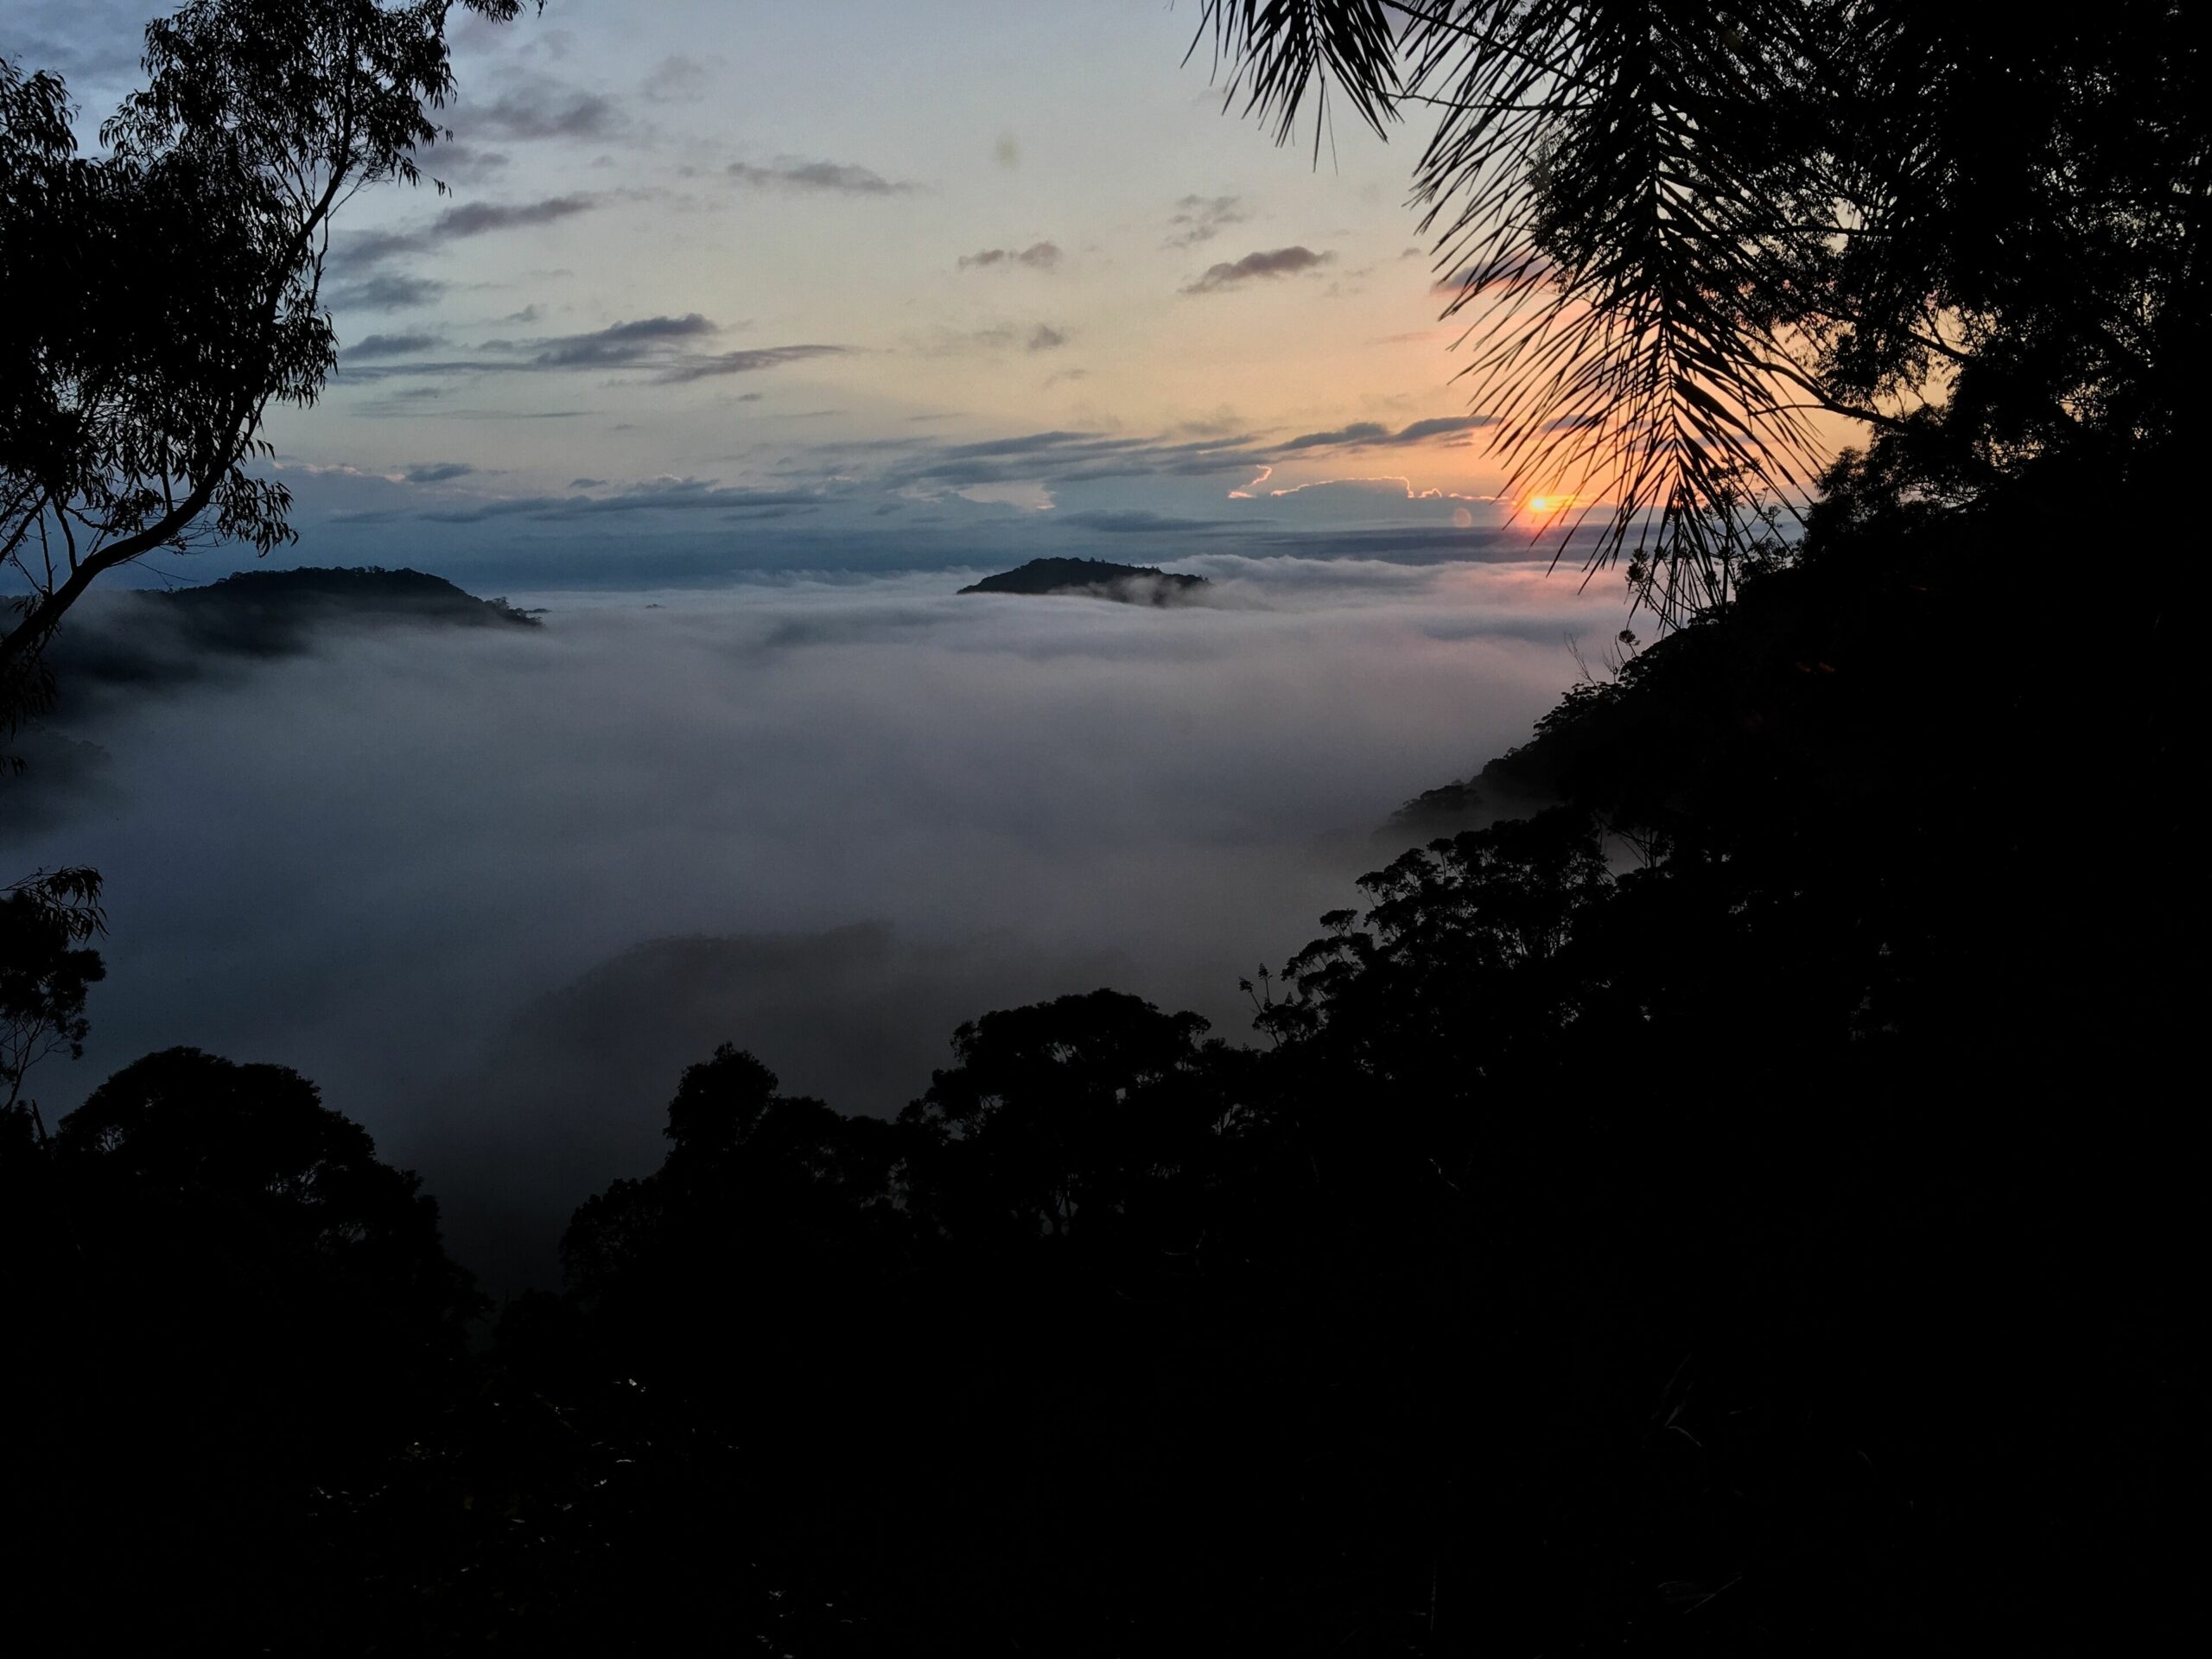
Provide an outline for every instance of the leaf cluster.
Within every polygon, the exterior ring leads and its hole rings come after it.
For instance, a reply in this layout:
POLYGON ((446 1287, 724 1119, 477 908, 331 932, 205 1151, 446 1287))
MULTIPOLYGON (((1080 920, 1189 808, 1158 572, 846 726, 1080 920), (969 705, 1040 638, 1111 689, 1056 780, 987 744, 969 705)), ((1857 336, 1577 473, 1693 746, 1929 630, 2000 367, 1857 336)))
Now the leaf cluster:
MULTIPOLYGON (((261 429, 271 405, 312 404, 335 361, 335 341, 319 297, 333 215, 364 187, 419 178, 418 152, 442 136, 433 118, 454 87, 446 31, 452 0, 194 0, 146 29, 145 82, 100 129, 100 153, 79 155, 66 90, 59 78, 0 60, 0 310, 15 320, 0 346, 0 558, 24 586, 15 625, 0 642, 0 666, 15 683, 78 594, 101 572, 155 550, 238 540, 264 553, 291 539, 289 490, 252 467, 268 453, 261 429)), ((500 22, 517 15, 519 0, 464 0, 468 9, 500 22)))
POLYGON ((91 941, 105 931, 100 877, 90 868, 71 868, 37 874, 0 888, 0 1083, 9 1090, 4 1115, 16 1114, 27 1073, 40 1059, 58 1052, 79 1058, 89 1028, 84 1009, 89 987, 105 976, 105 966, 91 941))

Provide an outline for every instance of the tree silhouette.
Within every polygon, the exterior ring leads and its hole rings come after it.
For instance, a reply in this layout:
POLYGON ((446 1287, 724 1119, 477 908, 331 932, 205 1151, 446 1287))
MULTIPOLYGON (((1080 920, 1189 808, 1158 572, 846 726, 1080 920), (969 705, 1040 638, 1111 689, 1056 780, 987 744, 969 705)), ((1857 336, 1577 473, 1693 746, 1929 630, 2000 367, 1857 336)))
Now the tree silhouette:
POLYGON ((88 942, 105 930, 100 877, 92 869, 67 868, 25 878, 0 891, 0 1082, 8 1090, 0 1119, 13 1119, 21 1112, 37 1137, 43 1139, 47 1131, 35 1103, 22 1101, 22 1084, 30 1068, 58 1050, 79 1058, 88 1027, 83 1010, 89 985, 104 977, 104 963, 88 942))
POLYGON ((1162 1193, 1198 1175, 1205 1144, 1227 1109, 1205 1076, 1206 1021, 1192 1013, 1166 1014, 1134 995, 1103 989, 1021 1008, 995 1012, 959 1027, 952 1039, 957 1065, 936 1073, 926 1093, 903 1113, 907 1202, 917 1212, 955 1234, 1012 1241, 1091 1234, 1139 1224, 1162 1193))
POLYGON ((146 1638, 151 1610, 183 1647, 240 1634, 297 1649, 331 1622, 317 1587, 352 1498, 389 1479, 443 1408, 465 1363, 463 1327, 481 1300, 441 1248, 436 1208, 411 1174, 381 1162, 362 1128, 321 1104, 315 1087, 283 1066, 237 1065, 188 1048, 149 1055, 110 1077, 39 1147, 11 1135, 0 1152, 8 1192, 6 1316, 34 1364, 11 1368, 6 1383, 10 1422, 32 1426, 11 1458, 11 1558, 36 1566, 49 1618, 74 1628, 86 1651, 146 1638))
MULTIPOLYGON (((250 469, 270 405, 313 402, 336 357, 320 288, 334 213, 365 186, 420 176, 416 154, 441 136, 432 116, 453 89, 446 29, 454 0, 194 0, 146 28, 146 82, 100 130, 104 155, 79 156, 63 81, 0 59, 0 312, 12 320, 0 348, 0 558, 28 588, 0 644, 0 678, 11 714, 35 693, 33 660, 69 607, 100 575, 156 550, 238 539, 264 553, 290 538, 289 491, 250 469)), ((515 16, 521 0, 460 0, 469 10, 500 22, 515 16)))
MULTIPOLYGON (((197 1268, 219 1269, 193 1292, 238 1347, 294 1355, 285 1366, 321 1376, 313 1393, 373 1395, 362 1373, 430 1362, 479 1300, 440 1247, 435 1203, 421 1194, 417 1178, 380 1161, 365 1129, 321 1103, 315 1086, 284 1066, 236 1064, 188 1048, 149 1056, 111 1077, 57 1128, 53 1154, 63 1174, 101 1213, 102 1253, 121 1262, 144 1250, 133 1270, 188 1284, 197 1268)), ((307 1397, 287 1407, 312 1414, 318 1405, 307 1397)), ((186 1317, 173 1305, 165 1319, 186 1317)))

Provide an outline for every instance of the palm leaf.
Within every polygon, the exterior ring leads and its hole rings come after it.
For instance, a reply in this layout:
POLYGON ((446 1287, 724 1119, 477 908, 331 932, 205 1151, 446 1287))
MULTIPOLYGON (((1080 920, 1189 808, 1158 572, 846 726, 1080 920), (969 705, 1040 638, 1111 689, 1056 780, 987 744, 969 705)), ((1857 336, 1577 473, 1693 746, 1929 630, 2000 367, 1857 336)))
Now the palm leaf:
POLYGON ((1736 4, 1513 0, 1437 0, 1433 6, 1211 2, 1205 16, 1248 108, 1288 137, 1306 87, 1327 73, 1376 129, 1408 100, 1440 111, 1414 177, 1437 265, 1457 289, 1446 315, 1467 315, 1465 378, 1476 409, 1493 417, 1506 494, 1572 495, 1557 552, 1577 547, 1592 574, 1628 555, 1637 597, 1670 624, 1726 594, 1732 570, 1764 528, 1763 508, 1803 501, 1824 458, 1802 410, 1819 398, 1807 340, 1788 333, 1776 286, 1801 264, 1807 226, 1834 217, 1807 209, 1821 182, 1808 173, 1801 92, 1821 63, 1812 27, 1832 9, 1752 0, 1736 4))

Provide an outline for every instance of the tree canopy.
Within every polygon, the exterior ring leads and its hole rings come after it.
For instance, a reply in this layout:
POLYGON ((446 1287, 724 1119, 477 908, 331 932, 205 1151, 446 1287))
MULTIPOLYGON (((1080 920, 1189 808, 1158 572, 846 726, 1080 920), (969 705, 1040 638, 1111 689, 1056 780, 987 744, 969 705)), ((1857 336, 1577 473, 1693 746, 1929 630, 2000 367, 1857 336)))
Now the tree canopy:
MULTIPOLYGON (((251 467, 271 405, 312 404, 335 361, 335 342, 320 292, 333 215, 365 186, 419 178, 418 154, 442 136, 434 117, 454 87, 446 31, 454 0, 194 0, 146 27, 145 82, 99 130, 100 153, 80 155, 68 92, 60 78, 0 59, 0 313, 11 320, 0 345, 0 559, 24 587, 0 646, 0 685, 13 712, 32 691, 33 660, 67 610, 99 575, 152 551, 234 539, 264 552, 291 538, 289 491, 251 467)), ((517 15, 521 0, 458 0, 469 10, 500 22, 517 15)))

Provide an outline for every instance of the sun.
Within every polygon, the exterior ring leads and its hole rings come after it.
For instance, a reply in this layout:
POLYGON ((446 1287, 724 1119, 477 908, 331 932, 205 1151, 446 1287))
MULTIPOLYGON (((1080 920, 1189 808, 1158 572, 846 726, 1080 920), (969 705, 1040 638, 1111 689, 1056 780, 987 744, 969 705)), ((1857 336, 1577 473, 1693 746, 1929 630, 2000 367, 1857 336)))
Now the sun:
POLYGON ((1534 517, 1548 518, 1567 511, 1578 505, 1578 499, 1573 493, 1547 493, 1527 497, 1522 504, 1524 512, 1534 517))

